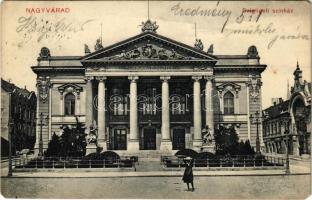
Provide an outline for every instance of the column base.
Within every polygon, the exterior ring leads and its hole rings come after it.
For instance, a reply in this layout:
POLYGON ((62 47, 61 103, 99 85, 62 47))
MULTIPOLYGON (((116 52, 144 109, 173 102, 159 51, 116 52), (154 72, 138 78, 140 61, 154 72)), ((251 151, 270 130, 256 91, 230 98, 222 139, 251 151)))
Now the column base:
POLYGON ((305 159, 309 159, 310 157, 310 155, 308 154, 301 154, 301 158, 305 159))
POLYGON ((127 151, 132 152, 138 152, 139 150, 139 141, 137 140, 129 140, 128 144, 127 151))
POLYGON ((36 147, 35 145, 34 150, 34 154, 35 156, 39 156, 39 147, 36 147))
POLYGON ((169 140, 161 140, 160 149, 160 151, 167 152, 171 152, 172 150, 172 142, 169 140))
POLYGON ((106 151, 107 151, 107 142, 105 141, 98 141, 98 147, 102 148, 101 149, 101 152, 106 151))
POLYGON ((86 155, 93 153, 96 153, 96 150, 97 148, 95 144, 88 144, 86 148, 86 155))
POLYGON ((200 152, 202 147, 202 140, 193 140, 193 150, 194 150, 198 152, 200 152))
POLYGON ((209 152, 215 154, 216 150, 215 149, 215 143, 211 143, 213 144, 203 144, 202 149, 203 152, 209 152))
MULTIPOLYGON (((39 149, 39 144, 35 144, 34 149, 34 155, 39 156, 39 151, 40 147, 39 149)), ((44 156, 46 150, 47 150, 47 146, 45 149, 45 145, 43 145, 42 151, 42 155, 40 156, 44 156)))

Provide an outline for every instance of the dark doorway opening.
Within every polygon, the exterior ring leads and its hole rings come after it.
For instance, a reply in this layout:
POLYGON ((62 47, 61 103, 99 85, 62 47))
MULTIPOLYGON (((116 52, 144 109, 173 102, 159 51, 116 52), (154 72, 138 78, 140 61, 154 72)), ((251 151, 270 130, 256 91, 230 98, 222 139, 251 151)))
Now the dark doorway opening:
POLYGON ((116 150, 127 150, 127 133, 126 129, 114 129, 114 141, 113 146, 114 144, 113 149, 116 150))
POLYGON ((185 149, 185 129, 183 128, 174 128, 173 131, 173 150, 180 150, 185 149))
POLYGON ((143 148, 145 150, 156 150, 156 128, 146 128, 142 131, 144 131, 143 148))

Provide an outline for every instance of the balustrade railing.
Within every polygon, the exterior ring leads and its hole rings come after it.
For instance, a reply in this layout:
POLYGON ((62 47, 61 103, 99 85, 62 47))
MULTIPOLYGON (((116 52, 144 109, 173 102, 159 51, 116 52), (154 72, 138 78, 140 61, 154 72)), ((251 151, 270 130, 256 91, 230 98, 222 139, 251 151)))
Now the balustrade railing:
MULTIPOLYGON (((235 157, 218 157, 214 158, 198 159, 193 159, 193 166, 194 168, 199 167, 221 167, 219 168, 226 167, 258 167, 256 168, 263 167, 273 167, 280 166, 278 167, 286 166, 286 159, 284 158, 280 158, 265 156, 259 158, 253 157, 233 156, 235 157)), ((161 158, 161 162, 164 167, 169 167, 167 168, 174 167, 178 167, 178 168, 186 166, 185 161, 182 159, 184 158, 168 157, 165 156, 161 158)))
POLYGON ((125 157, 121 159, 90 159, 83 157, 73 157, 69 158, 61 157, 47 157, 43 159, 36 158, 34 159, 17 159, 13 160, 13 163, 12 163, 15 168, 134 168, 135 170, 135 163, 139 161, 133 157, 125 157))

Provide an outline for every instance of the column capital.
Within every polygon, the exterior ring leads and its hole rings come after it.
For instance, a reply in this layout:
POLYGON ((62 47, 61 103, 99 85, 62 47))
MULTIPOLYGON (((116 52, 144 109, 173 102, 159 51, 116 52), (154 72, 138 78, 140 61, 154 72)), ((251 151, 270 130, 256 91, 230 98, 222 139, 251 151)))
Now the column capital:
POLYGON ((202 76, 192 76, 192 79, 196 81, 196 82, 202 79, 202 76))
POLYGON ((137 76, 128 76, 128 79, 132 82, 137 82, 135 81, 139 79, 139 77, 137 76))
POLYGON ((214 75, 206 75, 208 76, 204 76, 204 79, 208 81, 212 81, 216 78, 215 77, 214 75))
POLYGON ((99 81, 104 81, 108 78, 105 76, 96 76, 95 79, 99 81))
POLYGON ((161 76, 160 79, 164 82, 166 82, 172 77, 168 76, 161 76))
POLYGON ((95 78, 92 76, 85 76, 84 79, 86 82, 93 80, 95 78))

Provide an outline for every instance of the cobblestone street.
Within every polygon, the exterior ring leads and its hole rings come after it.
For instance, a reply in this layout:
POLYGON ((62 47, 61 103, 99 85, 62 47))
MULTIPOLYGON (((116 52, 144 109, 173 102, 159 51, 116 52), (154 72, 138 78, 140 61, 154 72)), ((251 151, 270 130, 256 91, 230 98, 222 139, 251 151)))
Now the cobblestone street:
POLYGON ((310 175, 270 175, 268 176, 196 176, 194 182, 196 190, 193 192, 186 191, 186 185, 182 182, 181 177, 150 177, 98 178, 2 178, 1 192, 4 197, 13 198, 183 198, 187 199, 194 198, 233 198, 237 199, 242 198, 271 198, 304 199, 311 193, 310 175))

